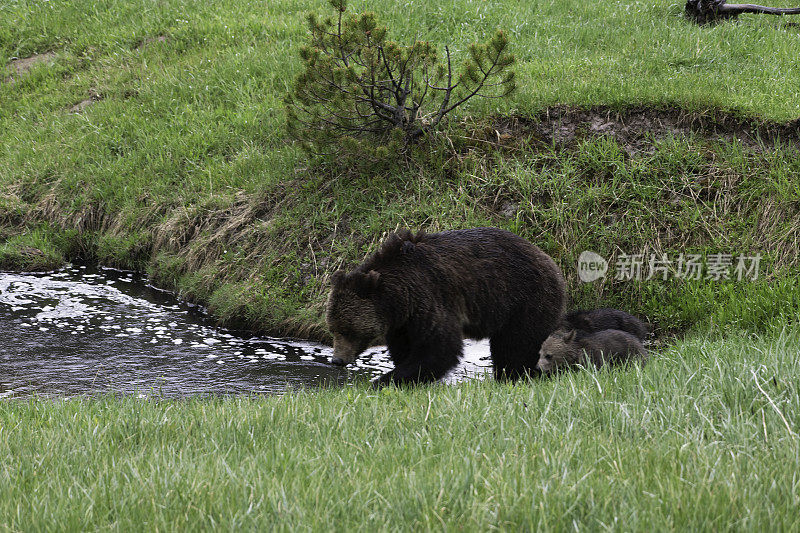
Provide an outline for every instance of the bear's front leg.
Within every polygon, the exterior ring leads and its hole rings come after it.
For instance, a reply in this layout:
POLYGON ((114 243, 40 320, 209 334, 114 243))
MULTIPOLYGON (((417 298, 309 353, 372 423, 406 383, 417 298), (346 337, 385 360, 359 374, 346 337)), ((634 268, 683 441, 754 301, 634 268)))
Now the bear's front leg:
POLYGON ((394 383, 393 378, 394 374, 394 370, 385 373, 371 383, 372 388, 378 390, 390 385, 394 383))
POLYGON ((415 373, 412 371, 404 371, 398 372, 398 368, 382 375, 372 383, 373 388, 378 389, 391 385, 412 385, 435 382, 446 374, 446 371, 439 376, 431 373, 425 372, 420 369, 415 373))
POLYGON ((462 353, 463 341, 460 333, 457 329, 453 328, 449 330, 441 330, 424 339, 409 339, 406 335, 387 336, 387 344, 390 356, 395 363, 395 369, 381 376, 374 384, 378 387, 393 384, 413 384, 434 382, 445 376, 451 369, 457 365, 462 353))
POLYGON ((545 331, 539 331, 524 324, 513 324, 494 334, 490 339, 490 348, 495 378, 502 381, 506 380, 515 381, 521 378, 528 377, 534 378, 541 376, 541 371, 536 368, 542 343, 549 334, 545 331))

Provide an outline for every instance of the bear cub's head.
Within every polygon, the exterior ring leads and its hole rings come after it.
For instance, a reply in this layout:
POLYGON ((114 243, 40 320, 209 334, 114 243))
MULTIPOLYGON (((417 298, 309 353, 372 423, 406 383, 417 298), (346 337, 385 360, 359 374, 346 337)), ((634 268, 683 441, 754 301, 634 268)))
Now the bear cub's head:
POLYGON ((381 274, 373 269, 368 272, 355 271, 347 274, 340 270, 331 275, 331 291, 327 302, 326 317, 328 327, 334 339, 332 364, 345 365, 353 362, 357 356, 370 346, 383 344, 388 327, 386 319, 382 316, 375 304, 374 296, 381 286, 381 274))
POLYGON ((540 357, 538 362, 536 368, 546 374, 576 363, 581 360, 582 348, 576 340, 577 331, 573 329, 571 330, 559 329, 552 333, 543 343, 540 350, 540 357))

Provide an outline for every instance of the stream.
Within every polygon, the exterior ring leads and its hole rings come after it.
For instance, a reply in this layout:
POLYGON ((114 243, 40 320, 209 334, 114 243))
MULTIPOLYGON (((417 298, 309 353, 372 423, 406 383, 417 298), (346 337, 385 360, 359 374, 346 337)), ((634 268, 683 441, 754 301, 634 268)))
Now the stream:
MULTIPOLYGON (((285 392, 304 387, 343 386, 358 380, 374 378, 393 367, 384 347, 373 347, 360 356, 355 364, 345 368, 328 365, 333 349, 315 342, 254 336, 245 332, 216 327, 204 311, 148 284, 147 279, 127 271, 71 266, 51 273, 0 273, 0 398, 53 397, 57 398, 115 393, 140 397, 182 397, 200 395, 241 395, 285 392)), ((450 383, 482 376, 490 369, 488 343, 467 341, 463 361, 445 380, 450 383)))

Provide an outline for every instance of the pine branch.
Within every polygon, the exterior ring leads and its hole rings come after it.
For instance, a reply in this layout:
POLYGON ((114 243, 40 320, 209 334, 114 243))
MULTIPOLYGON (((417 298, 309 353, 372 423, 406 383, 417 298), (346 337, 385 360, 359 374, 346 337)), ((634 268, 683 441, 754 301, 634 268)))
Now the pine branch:
POLYGON ((456 77, 450 49, 446 45, 444 63, 437 58, 436 51, 430 43, 418 41, 407 47, 386 39, 387 30, 376 24, 373 14, 366 13, 356 16, 346 16, 346 0, 329 0, 330 5, 338 12, 335 19, 328 18, 321 21, 313 14, 308 17, 310 40, 299 52, 306 68, 296 79, 292 94, 286 97, 287 127, 290 134, 317 150, 325 143, 339 143, 350 146, 358 139, 374 139, 380 142, 394 143, 400 135, 406 146, 425 133, 436 129, 449 113, 475 96, 500 99, 515 89, 513 70, 509 70, 515 59, 507 52, 508 42, 500 31, 487 43, 470 47, 470 58, 456 77))

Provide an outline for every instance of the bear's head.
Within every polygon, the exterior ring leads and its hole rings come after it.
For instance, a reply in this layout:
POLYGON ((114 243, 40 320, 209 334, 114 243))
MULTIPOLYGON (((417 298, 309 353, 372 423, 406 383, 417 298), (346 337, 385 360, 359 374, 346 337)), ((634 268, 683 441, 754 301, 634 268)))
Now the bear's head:
POLYGON ((345 365, 354 361, 357 356, 370 346, 383 344, 388 327, 387 321, 381 314, 376 306, 374 296, 380 287, 381 277, 379 272, 372 270, 366 273, 357 271, 347 274, 342 271, 335 272, 331 278, 331 291, 327 302, 326 317, 328 327, 334 339, 332 364, 345 365))
POLYGON ((576 341, 577 330, 567 330, 559 329, 552 333, 542 344, 539 355, 540 355, 536 368, 545 374, 550 373, 576 362, 579 358, 581 351, 581 347, 576 341))

